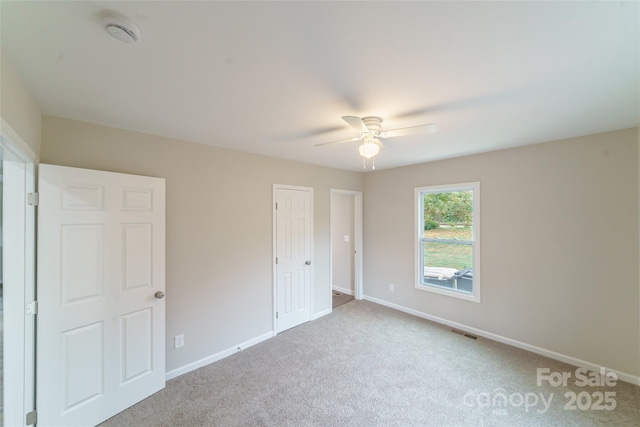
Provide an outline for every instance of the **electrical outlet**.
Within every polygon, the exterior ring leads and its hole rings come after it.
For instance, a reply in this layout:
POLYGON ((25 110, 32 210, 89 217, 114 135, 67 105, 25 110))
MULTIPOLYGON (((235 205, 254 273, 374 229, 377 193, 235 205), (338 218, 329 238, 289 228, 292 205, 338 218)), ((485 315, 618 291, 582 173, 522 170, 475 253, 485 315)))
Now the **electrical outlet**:
POLYGON ((176 349, 184 346, 184 336, 185 335, 181 334, 174 337, 174 349, 176 349))
POLYGON ((395 285, 394 283, 390 283, 389 286, 389 291, 394 292, 395 290, 395 285))

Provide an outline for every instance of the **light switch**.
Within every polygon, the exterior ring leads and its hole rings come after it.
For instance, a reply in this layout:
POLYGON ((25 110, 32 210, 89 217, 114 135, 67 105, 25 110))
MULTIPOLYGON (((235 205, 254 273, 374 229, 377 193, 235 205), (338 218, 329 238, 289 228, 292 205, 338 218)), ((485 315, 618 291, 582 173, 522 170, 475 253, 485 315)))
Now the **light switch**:
POLYGON ((350 236, 348 235, 344 235, 344 242, 349 242, 350 240, 350 236))

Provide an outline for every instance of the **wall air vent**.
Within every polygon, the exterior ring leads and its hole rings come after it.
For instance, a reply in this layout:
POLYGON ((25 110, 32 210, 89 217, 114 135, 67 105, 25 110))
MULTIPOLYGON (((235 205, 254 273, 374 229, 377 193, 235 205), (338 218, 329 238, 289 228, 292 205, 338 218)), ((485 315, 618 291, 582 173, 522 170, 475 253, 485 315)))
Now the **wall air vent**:
POLYGON ((478 337, 474 335, 470 334, 460 330, 454 329, 452 329, 451 332, 455 333, 474 340, 477 340, 478 337))

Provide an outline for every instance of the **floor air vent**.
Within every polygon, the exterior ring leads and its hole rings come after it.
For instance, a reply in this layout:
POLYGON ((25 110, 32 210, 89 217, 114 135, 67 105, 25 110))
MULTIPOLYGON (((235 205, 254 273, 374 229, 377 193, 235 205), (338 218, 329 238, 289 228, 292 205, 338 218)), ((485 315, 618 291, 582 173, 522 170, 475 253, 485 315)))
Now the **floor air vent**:
POLYGON ((452 329, 452 332, 474 340, 477 340, 478 337, 474 335, 466 333, 466 332, 460 330, 454 329, 452 329))

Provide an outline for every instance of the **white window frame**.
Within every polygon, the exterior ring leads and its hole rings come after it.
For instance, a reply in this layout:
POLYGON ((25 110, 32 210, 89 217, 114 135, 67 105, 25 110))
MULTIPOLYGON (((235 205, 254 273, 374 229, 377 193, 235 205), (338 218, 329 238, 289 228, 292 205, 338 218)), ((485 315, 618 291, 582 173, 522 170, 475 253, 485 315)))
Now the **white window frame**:
POLYGON ((415 256, 414 266, 415 276, 415 288, 421 290, 469 301, 481 303, 481 273, 480 250, 480 182, 469 182, 455 184, 418 187, 414 188, 415 238, 414 246, 415 256), (424 233, 424 213, 423 194, 448 192, 469 191, 473 191, 473 198, 472 202, 473 212, 472 228, 473 236, 472 252, 473 254, 473 284, 472 293, 463 292, 453 289, 449 289, 438 286, 423 283, 424 272, 423 267, 422 248, 424 233))

